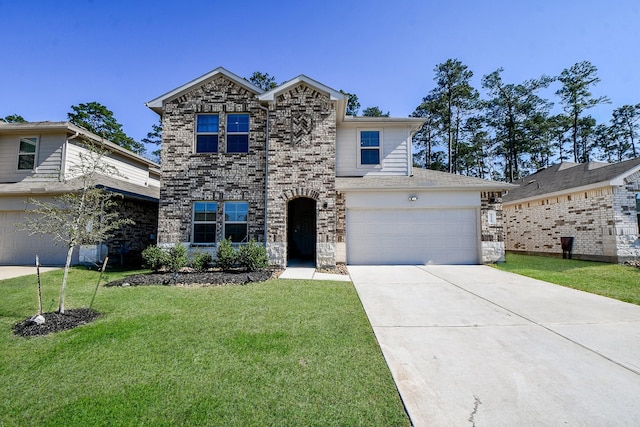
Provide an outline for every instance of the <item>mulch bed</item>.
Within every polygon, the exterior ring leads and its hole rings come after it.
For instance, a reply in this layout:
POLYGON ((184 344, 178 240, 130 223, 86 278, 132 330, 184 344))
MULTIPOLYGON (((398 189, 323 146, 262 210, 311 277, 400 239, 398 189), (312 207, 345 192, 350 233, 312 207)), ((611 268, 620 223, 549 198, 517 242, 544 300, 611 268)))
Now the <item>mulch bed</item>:
POLYGON ((65 310, 64 314, 56 312, 44 313, 42 315, 45 319, 45 323, 38 324, 29 318, 17 323, 13 328, 13 334, 25 337, 39 336, 74 328, 83 325, 92 321, 99 317, 101 313, 85 308, 65 310))
POLYGON ((163 273, 154 273, 133 275, 107 283, 106 287, 119 286, 123 287, 132 286, 156 285, 177 286, 213 286, 237 284, 244 284, 254 282, 260 282, 268 280, 280 273, 269 270, 261 270, 252 272, 240 271, 217 271, 195 272, 163 273))

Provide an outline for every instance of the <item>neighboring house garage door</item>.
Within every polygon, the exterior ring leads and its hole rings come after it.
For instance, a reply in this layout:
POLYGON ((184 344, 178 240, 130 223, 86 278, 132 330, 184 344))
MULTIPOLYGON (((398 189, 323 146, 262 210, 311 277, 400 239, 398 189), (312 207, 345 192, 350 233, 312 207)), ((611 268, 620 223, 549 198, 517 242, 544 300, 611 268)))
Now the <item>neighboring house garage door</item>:
MULTIPOLYGON (((66 257, 66 251, 65 247, 60 245, 56 246, 53 243, 51 237, 44 235, 36 235, 30 236, 26 231, 16 231, 16 224, 24 221, 24 212, 0 212, 0 265, 35 265, 35 254, 39 255, 41 265, 64 265, 66 257)), ((73 253, 75 257, 77 263, 77 253, 73 253)))
POLYGON ((401 210, 347 209, 347 264, 478 264, 478 221, 476 209, 456 208, 458 209, 407 209, 401 210))

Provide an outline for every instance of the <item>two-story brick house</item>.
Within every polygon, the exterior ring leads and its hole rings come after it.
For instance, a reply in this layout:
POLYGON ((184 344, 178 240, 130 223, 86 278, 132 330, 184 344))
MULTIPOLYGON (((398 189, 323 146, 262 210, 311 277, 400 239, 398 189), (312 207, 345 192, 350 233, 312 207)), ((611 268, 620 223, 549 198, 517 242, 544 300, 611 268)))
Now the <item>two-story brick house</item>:
POLYGON ((158 236, 159 244, 170 245, 180 241, 194 250, 214 251, 217 243, 226 237, 238 243, 253 239, 265 243, 272 264, 282 266, 301 260, 323 267, 345 262, 353 264, 384 263, 406 264, 491 262, 502 259, 504 251, 500 193, 509 185, 467 177, 412 168, 411 136, 424 124, 420 118, 378 118, 345 116, 347 100, 343 94, 302 74, 267 92, 221 67, 212 71, 145 104, 161 116, 163 125, 162 164, 158 236))
POLYGON ((44 202, 52 202, 57 195, 78 191, 81 185, 73 169, 87 151, 87 143, 94 144, 109 151, 104 161, 119 171, 118 176, 99 176, 96 184, 122 196, 115 198, 119 211, 125 216, 135 221, 135 225, 127 225, 116 231, 111 239, 96 245, 84 246, 73 251, 72 264, 84 262, 99 262, 107 253, 113 262, 125 261, 135 253, 140 253, 147 245, 156 243, 160 169, 159 165, 68 122, 0 123, 0 265, 33 265, 37 254, 42 265, 64 265, 68 249, 55 243, 52 236, 39 234, 31 235, 16 225, 25 222, 29 210, 35 208, 29 201, 34 198, 44 202))

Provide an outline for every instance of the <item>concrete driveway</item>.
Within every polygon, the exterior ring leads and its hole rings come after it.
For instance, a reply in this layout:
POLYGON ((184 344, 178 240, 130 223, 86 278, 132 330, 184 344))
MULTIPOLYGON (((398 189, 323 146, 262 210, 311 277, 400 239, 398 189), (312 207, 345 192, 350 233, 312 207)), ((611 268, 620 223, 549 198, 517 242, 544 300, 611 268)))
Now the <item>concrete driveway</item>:
MULTIPOLYGON (((36 267, 26 266, 0 266, 0 280, 29 275, 36 274, 36 267)), ((40 267, 40 272, 42 273, 54 270, 61 268, 59 267, 40 267)))
POLYGON ((414 426, 640 426, 640 306, 633 305, 497 270, 487 266, 349 266, 349 271, 414 426))

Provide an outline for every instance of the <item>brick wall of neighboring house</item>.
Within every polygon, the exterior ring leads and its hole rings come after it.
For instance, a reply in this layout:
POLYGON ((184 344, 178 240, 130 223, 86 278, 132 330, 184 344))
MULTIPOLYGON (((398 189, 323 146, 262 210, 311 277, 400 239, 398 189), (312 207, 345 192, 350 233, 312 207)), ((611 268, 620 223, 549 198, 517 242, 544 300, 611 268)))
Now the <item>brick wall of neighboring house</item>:
POLYGON ((131 225, 126 225, 114 232, 112 238, 105 242, 108 248, 108 254, 110 258, 110 263, 116 263, 134 265, 141 262, 141 252, 148 246, 152 244, 156 244, 156 239, 158 223, 158 204, 154 202, 150 202, 128 199, 121 200, 116 198, 118 211, 122 217, 132 219, 136 223, 131 225))
POLYGON ((506 249, 510 251, 547 254, 562 256, 561 237, 573 237, 572 257, 576 258, 612 262, 621 262, 628 258, 640 256, 640 248, 636 247, 638 236, 638 226, 635 211, 635 195, 631 185, 596 189, 504 206, 507 233, 506 240, 506 249))
POLYGON ((302 83, 279 95, 271 108, 271 126, 269 142, 269 194, 267 242, 267 248, 272 264, 285 266, 287 257, 287 203, 298 197, 306 197, 316 200, 316 266, 321 267, 335 266, 336 239, 335 167, 336 147, 336 113, 335 106, 326 94, 317 91, 302 83))
POLYGON ((502 192, 481 192, 481 237, 482 263, 491 263, 504 261, 505 248, 504 235, 504 220, 502 200, 502 192))
POLYGON ((263 242, 264 225, 265 125, 266 114, 260 107, 255 94, 220 75, 204 85, 166 104, 163 117, 162 178, 160 197, 158 245, 172 245, 179 241, 189 245, 192 239, 192 210, 194 201, 218 201, 217 242, 223 238, 223 201, 248 201, 248 237, 263 242), (250 113, 249 153, 226 153, 225 138, 225 114, 232 113, 250 113), (195 121, 197 113, 219 113, 219 153, 195 153, 195 121))

